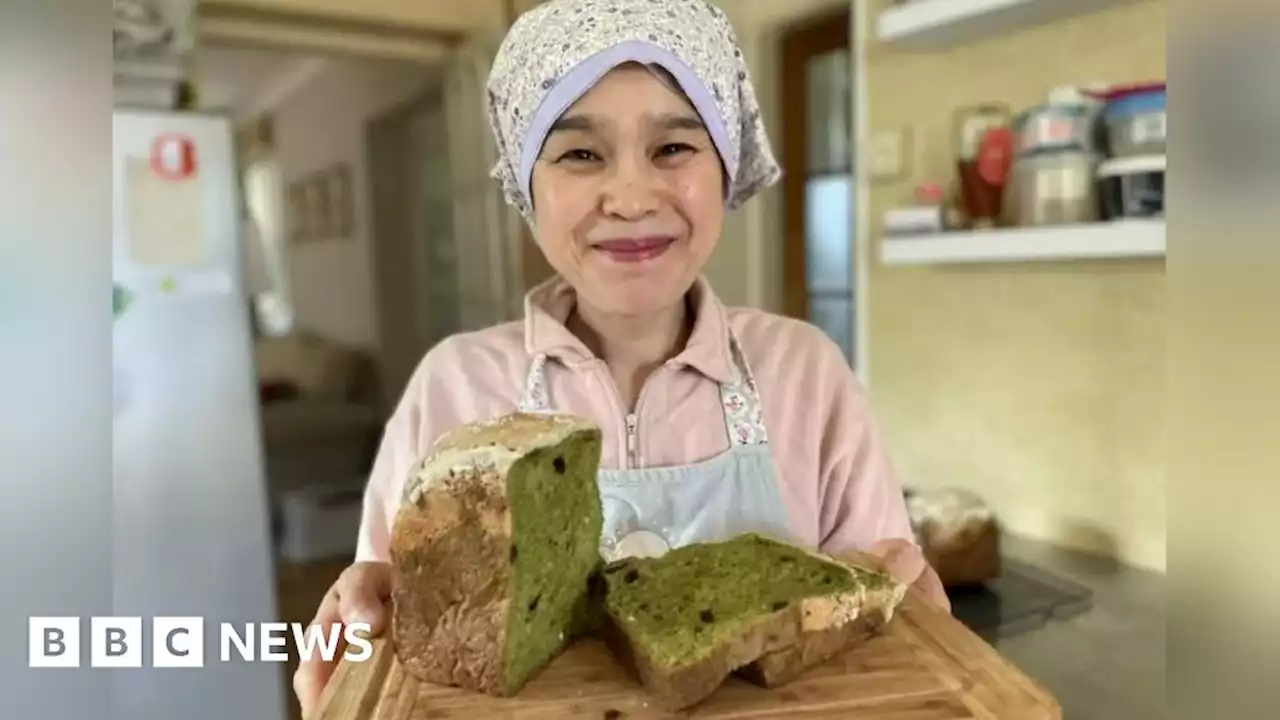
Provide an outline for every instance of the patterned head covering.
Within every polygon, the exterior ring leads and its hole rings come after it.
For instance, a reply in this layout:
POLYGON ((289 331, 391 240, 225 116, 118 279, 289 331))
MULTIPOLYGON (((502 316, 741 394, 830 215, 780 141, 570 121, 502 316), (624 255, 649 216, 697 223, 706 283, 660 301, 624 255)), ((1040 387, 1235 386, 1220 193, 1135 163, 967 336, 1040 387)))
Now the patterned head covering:
POLYGON ((636 62, 665 69, 678 83, 702 119, 722 161, 728 178, 727 205, 734 209, 782 175, 770 147, 747 66, 731 26, 723 11, 704 0, 550 0, 521 15, 510 29, 497 54, 488 80, 488 112, 499 158, 490 175, 501 182, 507 200, 529 220, 532 210, 530 184, 534 163, 552 124, 605 74, 622 63, 636 62))

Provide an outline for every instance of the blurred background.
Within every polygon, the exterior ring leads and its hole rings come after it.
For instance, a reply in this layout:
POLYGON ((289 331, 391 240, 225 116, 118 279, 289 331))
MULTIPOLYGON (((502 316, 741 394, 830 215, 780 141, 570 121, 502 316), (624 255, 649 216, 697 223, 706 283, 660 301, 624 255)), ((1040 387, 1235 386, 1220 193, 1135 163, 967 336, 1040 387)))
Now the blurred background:
MULTIPOLYGON (((1164 157, 1166 0, 874 0, 718 0, 738 31, 786 177, 732 216, 706 274, 724 301, 808 319, 832 336, 866 385, 911 498, 918 534, 952 582, 957 615, 1057 695, 1071 717, 1138 719, 1164 717, 1165 458, 1163 449, 1165 288, 1164 157)), ((179 303, 144 321, 167 297, 209 295, 209 276, 181 271, 173 256, 152 251, 149 271, 136 267, 145 222, 121 231, 135 248, 117 275, 117 348, 167 348, 178 371, 167 382, 221 387, 142 414, 118 406, 116 424, 136 424, 136 467, 159 451, 156 432, 204 402, 218 422, 246 429, 218 452, 246 458, 239 502, 260 522, 239 552, 259 552, 270 587, 235 610, 305 623, 353 551, 362 491, 383 426, 423 353, 450 334, 520 317, 523 293, 551 271, 487 174, 494 158, 482 101, 488 68, 506 26, 535 1, 517 0, 115 0, 116 177, 168 127, 197 138, 202 171, 220 185, 195 201, 236 260, 233 311, 217 330, 195 323, 198 313, 179 303), (203 334, 244 335, 225 370, 182 353, 203 334)), ((145 187, 155 207, 180 200, 138 179, 116 211, 150 216, 136 201, 145 187)), ((115 379, 138 399, 157 376, 122 365, 115 379)), ((170 470, 205 462, 168 443, 170 470)), ((277 690, 293 708, 285 675, 277 690)), ((138 483, 164 482, 139 470, 138 483)))

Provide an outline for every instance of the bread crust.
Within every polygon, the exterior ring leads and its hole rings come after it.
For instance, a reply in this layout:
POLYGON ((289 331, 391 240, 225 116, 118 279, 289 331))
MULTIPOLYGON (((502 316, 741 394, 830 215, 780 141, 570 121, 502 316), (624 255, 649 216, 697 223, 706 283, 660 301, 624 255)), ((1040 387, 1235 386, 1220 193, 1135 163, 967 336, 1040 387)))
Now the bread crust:
POLYGON ((509 606, 511 525, 505 498, 493 484, 464 481, 437 484, 421 497, 420 504, 403 507, 396 519, 390 546, 393 572, 392 617, 396 654, 407 672, 418 679, 438 684, 458 686, 494 695, 503 695, 506 628, 509 606))
POLYGON ((884 588, 867 591, 859 603, 859 615, 851 621, 811 629, 800 633, 795 642, 786 647, 767 652, 738 670, 737 674, 752 683, 763 687, 772 688, 787 684, 816 667, 849 650, 877 634, 890 620, 905 594, 906 586, 889 582, 884 588))
POLYGON ((392 625, 396 654, 406 672, 420 681, 459 687, 503 697, 518 690, 507 676, 507 636, 512 603, 513 521, 507 496, 507 472, 524 457, 585 432, 598 442, 599 430, 585 420, 569 415, 515 413, 497 419, 461 426, 442 436, 409 478, 391 533, 392 587, 392 625))

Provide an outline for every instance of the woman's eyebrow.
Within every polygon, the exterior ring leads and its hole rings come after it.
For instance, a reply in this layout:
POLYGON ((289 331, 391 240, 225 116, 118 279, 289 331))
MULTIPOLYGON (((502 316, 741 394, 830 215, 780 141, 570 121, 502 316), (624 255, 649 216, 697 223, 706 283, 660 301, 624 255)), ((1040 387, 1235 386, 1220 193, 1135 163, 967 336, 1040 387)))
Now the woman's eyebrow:
MULTIPOLYGON (((694 130, 701 131, 706 129, 704 124, 698 116, 681 113, 662 113, 658 114, 646 114, 645 123, 660 130, 694 130)), ((549 128, 548 133, 576 131, 581 132, 597 132, 601 125, 608 125, 610 121, 605 121, 590 115, 576 114, 559 117, 549 128)))
POLYGON ((680 113, 665 113, 649 116, 645 119, 652 125, 664 130, 706 130, 705 125, 699 117, 680 113))
POLYGON ((575 131, 590 132, 595 130, 597 123, 591 116, 585 115, 567 115, 559 118, 552 124, 548 131, 548 134, 560 131, 575 131))

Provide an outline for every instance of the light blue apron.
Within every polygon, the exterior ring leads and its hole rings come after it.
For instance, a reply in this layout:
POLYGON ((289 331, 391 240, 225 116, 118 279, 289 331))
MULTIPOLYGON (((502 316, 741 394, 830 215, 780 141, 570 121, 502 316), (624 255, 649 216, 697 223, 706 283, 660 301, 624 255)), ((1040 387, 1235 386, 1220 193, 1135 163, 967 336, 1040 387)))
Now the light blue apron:
MULTIPOLYGON (((730 449, 706 461, 676 466, 600 471, 598 478, 604 514, 601 554, 608 561, 633 556, 657 556, 690 543, 720 541, 745 532, 754 532, 794 543, 770 452, 757 389, 736 338, 730 338, 735 378, 720 387, 723 420, 729 440, 730 449)), ((525 412, 552 412, 545 372, 546 355, 535 356, 519 408, 525 412)))

